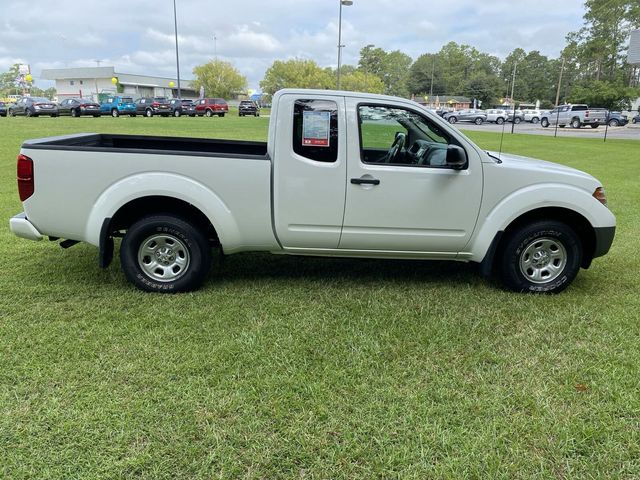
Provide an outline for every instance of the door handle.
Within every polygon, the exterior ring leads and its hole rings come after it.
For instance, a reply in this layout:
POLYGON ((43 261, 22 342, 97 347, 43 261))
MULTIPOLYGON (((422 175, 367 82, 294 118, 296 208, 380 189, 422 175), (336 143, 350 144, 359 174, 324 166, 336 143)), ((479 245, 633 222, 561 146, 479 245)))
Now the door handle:
POLYGON ((373 185, 377 185, 381 184, 379 179, 367 178, 353 178, 350 180, 351 184, 360 185, 366 184, 373 185))

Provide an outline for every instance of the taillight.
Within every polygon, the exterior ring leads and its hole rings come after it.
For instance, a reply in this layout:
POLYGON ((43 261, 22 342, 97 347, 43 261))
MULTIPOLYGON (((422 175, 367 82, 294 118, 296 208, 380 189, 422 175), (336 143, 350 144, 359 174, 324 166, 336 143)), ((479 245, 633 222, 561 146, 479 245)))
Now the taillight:
POLYGON ((23 202, 31 196, 34 192, 34 172, 32 159, 22 154, 17 157, 17 175, 18 189, 20 200, 23 202))
POLYGON ((589 111, 585 111, 585 118, 588 118, 589 116, 589 111))

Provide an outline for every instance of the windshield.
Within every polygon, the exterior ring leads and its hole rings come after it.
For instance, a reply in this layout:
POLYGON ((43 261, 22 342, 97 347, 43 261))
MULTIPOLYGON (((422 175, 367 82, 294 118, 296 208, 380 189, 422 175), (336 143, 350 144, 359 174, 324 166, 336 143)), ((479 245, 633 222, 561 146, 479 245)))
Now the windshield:
POLYGON ((49 99, 42 97, 31 97, 31 99, 33 102, 40 103, 49 103, 50 101, 49 99))
POLYGON ((133 99, 130 97, 123 97, 121 100, 122 103, 133 103, 133 99))

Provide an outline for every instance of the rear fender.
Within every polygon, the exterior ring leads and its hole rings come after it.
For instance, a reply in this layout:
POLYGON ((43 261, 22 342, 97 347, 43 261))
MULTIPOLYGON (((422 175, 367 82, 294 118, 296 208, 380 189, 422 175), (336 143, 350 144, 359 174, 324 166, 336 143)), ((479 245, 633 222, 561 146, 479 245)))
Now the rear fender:
POLYGON ((180 175, 165 173, 145 173, 121 179, 102 192, 96 201, 88 219, 85 231, 85 238, 87 242, 96 246, 100 246, 100 237, 105 219, 113 217, 121 207, 134 200, 149 196, 162 196, 178 199, 191 204, 203 213, 209 220, 216 230, 220 243, 225 250, 242 243, 237 223, 227 205, 212 191, 200 183, 190 178, 180 175))

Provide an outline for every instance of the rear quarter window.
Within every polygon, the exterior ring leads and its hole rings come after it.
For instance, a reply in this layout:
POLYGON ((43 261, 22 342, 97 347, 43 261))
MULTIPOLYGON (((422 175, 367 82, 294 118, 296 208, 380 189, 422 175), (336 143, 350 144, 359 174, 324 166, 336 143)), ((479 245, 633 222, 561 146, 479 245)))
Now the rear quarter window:
POLYGON ((296 101, 294 105, 292 146, 295 153, 311 160, 328 163, 332 163, 337 160, 338 144, 338 110, 336 102, 328 100, 306 100, 302 99, 296 101))

